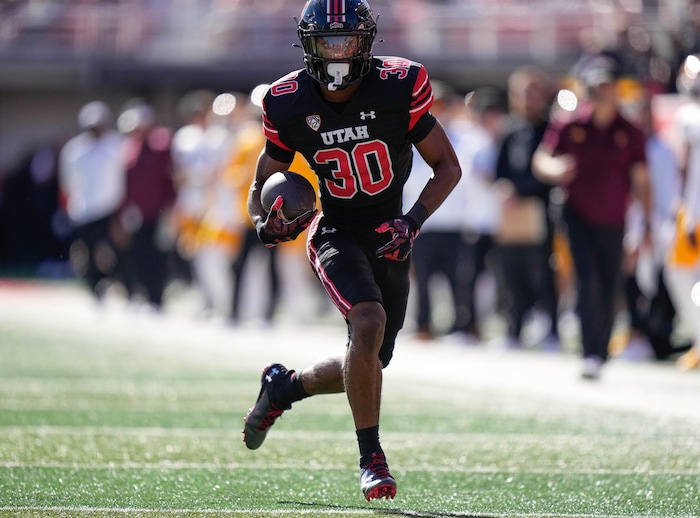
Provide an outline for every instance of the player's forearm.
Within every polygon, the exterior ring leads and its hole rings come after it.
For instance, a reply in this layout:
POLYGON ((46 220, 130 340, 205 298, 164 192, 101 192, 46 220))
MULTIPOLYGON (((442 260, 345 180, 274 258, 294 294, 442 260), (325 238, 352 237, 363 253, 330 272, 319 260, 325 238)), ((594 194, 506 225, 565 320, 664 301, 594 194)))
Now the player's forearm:
POLYGON ((273 159, 263 151, 259 157, 257 163, 255 176, 248 191, 247 208, 250 219, 255 225, 258 221, 266 219, 267 213, 263 207, 260 197, 260 192, 265 180, 275 172, 289 169, 290 163, 279 162, 273 159))
POLYGON ((265 219, 266 214, 262 206, 260 198, 260 188, 263 183, 259 183, 254 179, 248 191, 247 206, 248 214, 254 226, 259 221, 265 219))

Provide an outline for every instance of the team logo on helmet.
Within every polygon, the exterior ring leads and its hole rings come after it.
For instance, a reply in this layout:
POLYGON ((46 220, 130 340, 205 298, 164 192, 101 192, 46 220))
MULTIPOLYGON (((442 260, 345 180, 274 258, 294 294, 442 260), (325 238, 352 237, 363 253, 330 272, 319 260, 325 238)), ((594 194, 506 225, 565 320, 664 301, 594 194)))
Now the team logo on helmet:
POLYGON ((321 123, 321 119, 319 115, 311 115, 306 117, 306 120, 307 124, 312 130, 317 131, 320 129, 321 123))

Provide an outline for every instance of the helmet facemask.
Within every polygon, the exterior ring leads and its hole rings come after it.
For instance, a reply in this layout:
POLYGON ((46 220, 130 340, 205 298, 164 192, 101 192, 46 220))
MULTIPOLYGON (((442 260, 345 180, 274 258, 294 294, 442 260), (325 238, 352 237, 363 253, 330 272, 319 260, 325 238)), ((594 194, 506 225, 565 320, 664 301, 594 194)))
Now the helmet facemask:
POLYGON ((366 3, 355 0, 346 0, 346 9, 352 11, 342 15, 328 14, 325 9, 326 4, 325 0, 310 0, 302 13, 302 18, 298 25, 298 33, 304 53, 304 63, 309 74, 318 81, 327 85, 330 90, 342 89, 357 81, 369 72, 372 56, 371 52, 376 30, 376 24, 366 3))

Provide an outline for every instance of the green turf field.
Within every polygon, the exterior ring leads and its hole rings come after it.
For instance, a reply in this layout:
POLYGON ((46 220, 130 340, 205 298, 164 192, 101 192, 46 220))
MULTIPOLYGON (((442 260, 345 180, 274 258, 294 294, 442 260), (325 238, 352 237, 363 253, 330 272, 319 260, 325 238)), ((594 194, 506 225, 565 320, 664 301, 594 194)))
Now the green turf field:
POLYGON ((342 395, 321 397, 296 404, 274 427, 260 450, 248 452, 241 440, 242 418, 259 391, 259 350, 272 340, 303 339, 303 330, 220 332, 216 344, 206 331, 187 336, 163 323, 161 330, 140 333, 138 323, 72 325, 62 316, 47 323, 0 316, 0 517, 51 516, 73 517, 124 516, 206 517, 215 516, 365 516, 388 515, 419 517, 700 516, 700 424, 693 416, 671 415, 655 418, 635 409, 612 409, 582 402, 553 401, 513 391, 460 389, 438 378, 413 382, 410 376, 386 376, 381 438, 399 488, 396 500, 365 502, 359 490, 356 443, 347 403, 342 395))

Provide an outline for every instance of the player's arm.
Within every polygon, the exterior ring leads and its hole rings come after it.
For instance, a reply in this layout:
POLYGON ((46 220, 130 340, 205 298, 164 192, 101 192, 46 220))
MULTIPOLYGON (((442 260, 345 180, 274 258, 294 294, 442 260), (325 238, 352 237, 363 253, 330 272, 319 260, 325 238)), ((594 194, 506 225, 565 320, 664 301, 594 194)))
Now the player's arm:
POLYGON ((257 227, 258 223, 265 220, 268 214, 262 206, 260 195, 261 188, 267 179, 276 171, 287 170, 291 163, 281 162, 273 159, 263 150, 259 156, 257 161, 255 175, 249 189, 247 204, 247 209, 252 222, 257 227))
POLYGON ((401 217, 385 222, 375 230, 380 233, 391 232, 391 240, 376 251, 377 256, 402 261, 408 258, 412 249, 414 239, 419 234, 420 228, 424 222, 442 203, 457 184, 461 176, 461 169, 454 149, 442 126, 437 121, 432 129, 424 139, 414 145, 425 161, 433 170, 433 174, 427 183, 413 206, 401 217))
POLYGON ((309 226, 316 212, 315 210, 302 214, 290 222, 282 217, 281 212, 284 201, 281 196, 273 203, 269 213, 263 208, 260 195, 262 187, 267 179, 274 173, 278 171, 287 170, 291 164, 291 159, 290 162, 274 160, 264 149, 257 160, 256 172, 248 193, 247 208, 251 220, 256 229, 259 239, 268 247, 273 247, 282 242, 293 240, 309 226))

